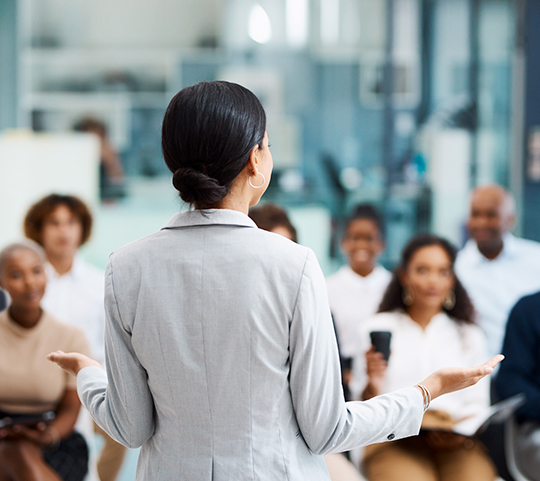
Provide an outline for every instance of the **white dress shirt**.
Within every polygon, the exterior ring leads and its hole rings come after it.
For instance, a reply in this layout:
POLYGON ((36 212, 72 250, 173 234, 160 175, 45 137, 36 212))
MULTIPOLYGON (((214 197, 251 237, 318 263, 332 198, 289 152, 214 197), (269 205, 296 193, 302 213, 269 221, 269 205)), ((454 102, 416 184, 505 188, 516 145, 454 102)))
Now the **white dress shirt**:
POLYGON ((322 454, 344 451, 355 446, 410 436, 418 433, 423 413, 421 393, 414 386, 364 402, 344 402, 336 341, 330 315, 324 277, 313 252, 281 236, 257 228, 247 214, 221 209, 178 213, 163 230, 125 246, 109 256, 105 290, 107 374, 95 366, 82 369, 78 376, 78 394, 98 424, 116 440, 131 447, 141 446, 136 481, 324 481, 330 480, 322 454))
POLYGON ((514 237, 508 233, 504 238, 503 250, 495 259, 489 260, 480 253, 474 240, 469 240, 458 255, 455 267, 456 273, 471 298, 478 315, 478 323, 485 333, 487 339, 488 355, 494 355, 500 353, 504 336, 506 324, 510 310, 521 297, 540 290, 540 243, 514 237))
MULTIPOLYGON (((487 359, 484 334, 476 325, 455 322, 445 312, 434 316, 424 330, 403 311, 395 311, 387 313, 379 313, 364 323, 359 329, 361 347, 354 361, 353 381, 351 387, 355 396, 359 397, 366 386, 368 381, 366 370, 365 352, 371 347, 369 332, 374 331, 388 331, 392 332, 391 345, 391 352, 388 364, 385 382, 381 394, 419 383, 436 370, 445 367, 471 367, 484 363, 487 359)), ((430 409, 446 411, 455 420, 478 413, 489 406, 489 379, 485 378, 474 386, 467 389, 442 396, 432 401, 430 409)))
POLYGON ((79 327, 85 334, 90 344, 92 355, 98 362, 103 363, 104 359, 104 332, 105 320, 104 297, 104 272, 82 260, 79 256, 75 256, 70 272, 60 276, 50 263, 45 263, 45 269, 48 279, 46 290, 42 303, 43 309, 62 322, 79 327))
POLYGON ((385 291, 392 277, 391 273, 379 265, 367 276, 363 277, 354 272, 349 265, 345 265, 337 272, 327 278, 327 287, 330 306, 333 316, 339 341, 340 352, 343 357, 353 357, 358 352, 357 337, 359 324, 368 319, 376 313, 385 291))

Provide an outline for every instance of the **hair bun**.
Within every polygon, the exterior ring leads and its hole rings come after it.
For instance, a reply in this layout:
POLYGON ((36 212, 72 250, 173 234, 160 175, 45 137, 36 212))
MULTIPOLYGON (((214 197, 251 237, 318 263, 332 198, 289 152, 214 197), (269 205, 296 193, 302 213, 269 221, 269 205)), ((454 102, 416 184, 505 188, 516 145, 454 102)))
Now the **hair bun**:
POLYGON ((173 174, 173 184, 183 200, 198 209, 213 208, 228 194, 235 180, 247 166, 252 150, 258 145, 261 150, 266 130, 266 115, 260 102, 254 94, 240 85, 223 81, 204 82, 184 88, 174 96, 166 110, 162 127, 162 150, 164 159, 169 169, 173 174))
POLYGON ((174 172, 173 177, 173 185, 178 190, 183 201, 192 204, 211 206, 220 201, 227 195, 228 189, 220 184, 217 180, 191 167, 181 167, 174 172))

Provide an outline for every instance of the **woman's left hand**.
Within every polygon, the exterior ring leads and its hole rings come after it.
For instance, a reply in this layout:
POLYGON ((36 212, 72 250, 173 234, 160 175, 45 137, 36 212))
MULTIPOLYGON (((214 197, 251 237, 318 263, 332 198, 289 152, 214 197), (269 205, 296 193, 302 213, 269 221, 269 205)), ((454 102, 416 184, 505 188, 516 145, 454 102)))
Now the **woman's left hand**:
POLYGON ((431 395, 432 400, 442 395, 464 389, 475 384, 487 375, 491 374, 496 366, 504 359, 504 355, 496 355, 482 365, 470 368, 456 367, 443 368, 438 370, 433 373, 420 383, 428 389, 431 395))
POLYGON ((14 429, 14 427, 8 427, 0 429, 0 442, 4 440, 8 441, 11 440, 17 439, 20 437, 19 433, 19 429, 14 429))
POLYGON ((40 422, 37 426, 33 427, 24 426, 20 426, 20 430, 19 432, 21 437, 26 439, 41 447, 46 447, 52 444, 53 439, 49 433, 45 424, 40 422))
POLYGON ((35 444, 42 447, 46 447, 52 444, 54 440, 54 438, 47 429, 46 423, 40 423, 34 427, 32 427, 21 425, 15 425, 11 427, 0 430, 0 440, 5 440, 7 441, 24 439, 30 441, 35 444))
POLYGON ((58 364, 62 368, 68 372, 76 376, 81 369, 92 366, 98 367, 102 369, 102 366, 96 361, 80 353, 65 353, 61 350, 48 354, 47 359, 58 364))

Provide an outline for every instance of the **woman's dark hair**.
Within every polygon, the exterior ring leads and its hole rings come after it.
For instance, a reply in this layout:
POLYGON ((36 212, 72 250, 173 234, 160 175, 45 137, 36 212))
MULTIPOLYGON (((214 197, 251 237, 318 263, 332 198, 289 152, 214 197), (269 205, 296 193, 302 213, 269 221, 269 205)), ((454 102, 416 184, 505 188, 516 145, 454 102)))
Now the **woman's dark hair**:
MULTIPOLYGON (((417 251, 425 247, 432 246, 439 246, 448 254, 453 270, 457 254, 457 249, 449 242, 445 239, 431 234, 420 234, 409 241, 403 250, 399 266, 394 270, 392 278, 387 288, 379 307, 379 312, 389 312, 397 309, 406 310, 407 307, 403 301, 403 287, 400 280, 400 274, 408 269, 411 259, 417 251)), ((465 289, 454 273, 455 279, 454 291, 455 295, 455 305, 450 309, 443 308, 444 311, 455 320, 470 323, 474 323, 474 307, 465 289)))
POLYGON ((173 184, 184 201, 193 205, 197 208, 206 208, 213 207, 227 195, 234 180, 246 166, 251 151, 257 144, 261 149, 266 127, 266 115, 260 102, 252 92, 240 85, 223 81, 203 82, 183 89, 171 100, 164 117, 162 129, 162 150, 166 164, 173 174, 173 184))
POLYGON ((26 237, 43 246, 42 234, 45 221, 58 207, 63 206, 67 207, 71 213, 79 219, 82 227, 81 246, 87 242, 90 237, 92 229, 92 216, 89 209, 83 201, 76 197, 69 195, 52 194, 45 197, 30 207, 24 220, 24 230, 26 237))
POLYGON ((285 227, 290 233, 293 241, 297 243, 297 232, 290 220, 285 210, 277 204, 267 203, 259 206, 253 207, 249 210, 249 216, 255 223, 258 227, 264 230, 271 231, 278 227, 285 227))
POLYGON ((378 211, 372 204, 367 203, 363 203, 357 205, 352 211, 345 221, 343 233, 345 237, 349 228, 353 221, 358 220, 366 219, 372 221, 376 226, 379 231, 380 235, 384 238, 385 230, 384 222, 382 216, 378 211))

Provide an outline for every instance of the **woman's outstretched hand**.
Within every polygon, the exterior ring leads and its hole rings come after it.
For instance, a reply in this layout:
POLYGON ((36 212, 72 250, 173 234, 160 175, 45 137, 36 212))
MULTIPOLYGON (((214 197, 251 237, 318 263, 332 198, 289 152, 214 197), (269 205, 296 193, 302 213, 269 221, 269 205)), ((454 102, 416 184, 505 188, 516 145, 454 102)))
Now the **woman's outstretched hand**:
POLYGON ((491 374, 496 366, 504 359, 504 355, 496 355, 482 365, 470 368, 444 368, 436 371, 425 379, 421 384, 425 386, 430 392, 432 400, 442 395, 466 388, 475 384, 487 375, 491 374))
POLYGON ((56 363, 64 370, 76 376, 80 370, 86 367, 93 366, 101 368, 103 367, 96 361, 80 353, 65 353, 62 351, 57 351, 49 354, 47 357, 48 360, 56 363))

